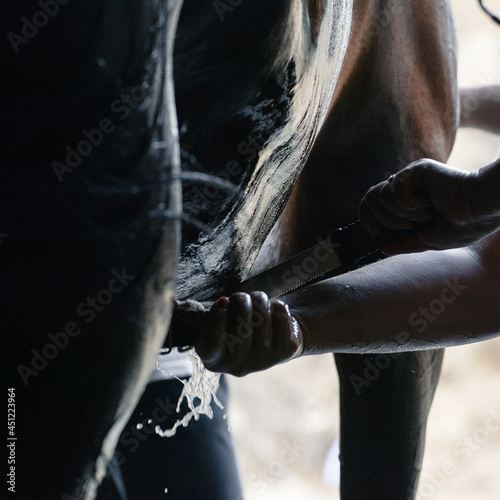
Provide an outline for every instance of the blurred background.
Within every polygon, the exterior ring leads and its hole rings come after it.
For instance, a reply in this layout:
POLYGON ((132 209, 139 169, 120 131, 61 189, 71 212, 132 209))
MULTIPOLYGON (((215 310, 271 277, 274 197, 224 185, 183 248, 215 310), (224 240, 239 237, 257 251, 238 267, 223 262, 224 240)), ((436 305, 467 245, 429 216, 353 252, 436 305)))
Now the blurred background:
MULTIPOLYGON (((229 411, 231 430, 236 443, 245 487, 245 500, 293 500, 306 498, 310 500, 339 499, 338 482, 338 467, 336 443, 339 425, 338 408, 338 383, 332 355, 325 355, 296 360, 263 373, 254 374, 242 379, 230 378, 232 405, 229 411)), ((492 341, 447 350, 442 374, 429 419, 425 460, 421 477, 418 499, 451 500, 497 500, 500 496, 500 431, 489 427, 488 415, 495 415, 500 422, 500 338, 492 341)), ((500 28, 481 11, 476 0, 453 0, 460 43, 459 62, 459 83, 463 86, 482 86, 500 82, 500 28)), ((448 163, 457 167, 472 170, 492 162, 500 153, 500 137, 470 129, 459 130, 455 147, 448 163)), ((500 0, 484 0, 497 15, 500 11, 500 0)))

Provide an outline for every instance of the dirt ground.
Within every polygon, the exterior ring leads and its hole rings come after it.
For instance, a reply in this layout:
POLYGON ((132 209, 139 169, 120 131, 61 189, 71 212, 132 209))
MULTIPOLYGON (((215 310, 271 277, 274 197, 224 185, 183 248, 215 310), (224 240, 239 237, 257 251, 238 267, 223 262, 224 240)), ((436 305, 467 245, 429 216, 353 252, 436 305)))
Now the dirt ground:
MULTIPOLYGON (((229 414, 231 428, 237 447, 245 488, 245 500, 290 500, 306 498, 310 500, 338 499, 338 465, 335 459, 335 443, 338 433, 338 383, 331 355, 301 359, 243 379, 231 379, 232 403, 229 414), (327 475, 321 475, 331 445, 333 449, 327 475)), ((491 424, 490 414, 500 420, 500 338, 489 342, 447 350, 442 375, 429 420, 425 460, 420 483, 419 500, 495 500, 500 498, 500 431, 491 424)), ((459 81, 461 85, 483 85, 500 81, 500 29, 481 13, 475 0, 454 0, 461 47, 459 62, 459 81)), ((456 146, 448 163, 466 169, 475 169, 497 158, 500 148, 500 137, 469 130, 459 131, 456 146)), ((486 0, 486 4, 500 13, 500 0, 486 0)))

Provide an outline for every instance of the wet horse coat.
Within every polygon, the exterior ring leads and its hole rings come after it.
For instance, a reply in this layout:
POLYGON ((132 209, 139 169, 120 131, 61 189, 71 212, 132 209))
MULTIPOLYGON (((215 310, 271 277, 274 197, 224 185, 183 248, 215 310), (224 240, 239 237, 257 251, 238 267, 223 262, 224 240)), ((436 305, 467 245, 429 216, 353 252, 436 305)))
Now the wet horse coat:
MULTIPOLYGON (((317 238, 356 219, 358 204, 367 189, 417 158, 429 157, 445 161, 452 147, 457 123, 456 68, 456 39, 449 1, 354 1, 351 35, 336 90, 330 102, 328 115, 282 216, 265 243, 252 272, 257 272, 287 258, 316 243, 317 238)), ((272 175, 261 179, 260 191, 252 191, 252 177, 246 186, 250 191, 230 190, 226 184, 204 192, 189 182, 184 184, 185 210, 208 227, 194 245, 185 245, 181 263, 179 298, 215 299, 220 294, 230 293, 246 269, 274 217, 279 213, 296 172, 293 155, 274 162, 273 152, 281 153, 268 132, 282 123, 280 115, 282 100, 295 92, 272 81, 274 94, 268 95, 270 83, 260 81, 261 95, 274 100, 270 110, 276 114, 269 129, 259 109, 253 108, 250 117, 258 116, 263 128, 248 132, 248 101, 237 101, 240 122, 232 119, 234 86, 240 93, 254 82, 233 82, 231 57, 224 62, 228 65, 211 64, 222 44, 209 41, 198 61, 191 59, 190 64, 211 76, 196 88, 197 80, 192 77, 188 97, 184 97, 183 67, 176 66, 177 100, 180 123, 186 125, 180 144, 187 152, 183 168, 193 177, 192 170, 218 174, 226 182, 234 179, 232 168, 244 172, 245 166, 258 174, 270 167, 272 175), (214 220, 210 211, 214 203, 231 197, 236 202, 227 204, 231 219, 214 220), (219 95, 216 90, 221 78, 212 80, 213 72, 221 72, 228 79, 227 94, 219 95), (194 95, 203 101, 209 96, 209 107, 193 104, 194 95), (228 126, 220 125, 221 107, 229 113, 222 116, 228 126), (196 123, 211 123, 197 131, 196 123), (259 203, 267 210, 265 214, 259 211, 259 203), (225 186, 227 193, 225 199, 220 195, 225 186), (266 197, 266 190, 274 195, 275 199, 266 197)), ((376 356, 336 355, 341 389, 341 486, 343 499, 409 499, 415 496, 423 455, 426 421, 441 367, 442 351, 401 354, 379 370, 376 356)), ((290 77, 292 62, 286 59, 281 65, 286 83, 302 81, 300 76, 290 77)), ((235 29, 240 29, 236 9, 233 20, 235 29)), ((242 10, 249 25, 256 26, 249 19, 250 12, 242 10)), ((186 47, 179 45, 176 53, 183 54, 186 47)), ((248 43, 244 33, 241 45, 248 43)), ((304 155, 303 148, 294 153, 304 155)))
MULTIPOLYGON (((2 281, 11 293, 6 298, 10 383, 20 388, 19 424, 24 436, 24 450, 54 449, 50 457, 38 450, 19 472, 19 487, 38 498, 52 498, 83 489, 89 497, 132 406, 144 386, 153 359, 168 325, 177 251, 178 179, 170 74, 171 43, 179 2, 92 2, 82 23, 78 6, 69 5, 36 37, 6 56, 5 67, 13 67, 5 83, 12 101, 2 100, 3 167, 7 177, 0 198, 7 221, 0 230, 10 236, 2 245, 2 281), (48 332, 64 331, 73 320, 83 331, 37 374, 20 379, 19 364, 32 368, 30 350, 44 351, 48 332), (80 302, 96 296, 110 281, 112 271, 123 272, 131 284, 87 324, 77 311, 80 302), (99 125, 109 112, 116 127, 76 168, 68 164, 66 146, 78 147, 83 131, 99 125), (140 102, 125 100, 139 85, 145 92, 140 102), (61 181, 50 166, 66 161, 61 181), (66 51, 63 42, 68 29, 75 44, 66 51), (33 115, 27 126, 23 114, 33 115)), ((452 106, 453 59, 439 40, 451 39, 446 2, 426 3, 419 14, 413 2, 368 2, 311 2, 288 0, 243 2, 222 17, 209 1, 185 0, 173 59, 183 165, 184 227, 177 286, 178 298, 214 299, 231 291, 249 270, 263 242, 283 209, 329 108, 330 113, 278 230, 279 258, 307 243, 309 239, 355 217, 355 208, 365 188, 420 154, 444 159, 454 127, 440 128, 442 150, 431 147, 423 117, 443 106, 452 106), (445 79, 427 79, 424 71, 415 72, 424 99, 401 100, 393 85, 410 86, 404 64, 392 66, 401 44, 390 28, 396 20, 409 43, 407 54, 424 63, 425 52, 439 48, 445 79), (332 95, 347 45, 351 18, 355 26, 333 102, 332 95), (364 45, 354 35, 376 30, 364 45), (430 32, 421 28, 438 13, 443 23, 430 23, 430 32)), ((348 378, 364 366, 363 357, 338 357, 342 389, 344 498, 409 498, 418 474, 426 415, 438 373, 439 356, 405 355, 381 376, 368 396, 355 398, 348 378), (385 446, 394 428, 402 447, 385 446), (362 474, 367 480, 355 487, 354 477, 362 474), (369 425, 368 411, 378 431, 369 425)), ((31 2, 11 9, 5 32, 19 30, 16 21, 35 12, 37 4, 31 2)), ((270 264, 264 251, 260 262, 270 264)))
POLYGON ((264 240, 281 212, 306 159, 327 110, 347 45, 352 4, 347 0, 326 3, 285 0, 244 2, 223 16, 204 0, 191 0, 183 4, 174 54, 176 99, 183 157, 183 207, 185 222, 176 296, 181 299, 209 300, 232 291, 249 270, 264 240))
MULTIPOLYGON (((24 439, 18 443, 16 493, 27 498, 92 498, 120 432, 146 382, 169 325, 178 247, 180 213, 179 156, 173 97, 172 56, 173 39, 181 2, 96 0, 86 4, 58 4, 49 16, 35 0, 10 4, 1 20, 3 38, 2 67, 6 68, 1 102, 2 172, 0 195, 3 234, 0 263, 5 347, 9 386, 17 390, 17 431, 24 439)), ((241 140, 256 132, 260 141, 274 137, 274 144, 288 150, 273 154, 282 158, 290 156, 298 162, 287 185, 290 192, 333 90, 333 76, 321 77, 320 67, 337 68, 346 44, 346 28, 334 30, 335 23, 349 19, 348 1, 310 12, 315 25, 310 28, 307 5, 301 1, 280 1, 270 7, 263 2, 255 3, 256 12, 267 9, 259 31, 246 25, 247 52, 237 49, 246 24, 240 13, 238 33, 230 22, 222 23, 209 3, 187 3, 186 13, 209 13, 208 17, 187 18, 187 46, 203 47, 211 28, 228 32, 232 46, 221 47, 218 66, 224 66, 225 50, 230 48, 237 63, 231 74, 249 87, 240 95, 237 84, 230 94, 219 79, 212 95, 225 95, 233 109, 221 107, 218 114, 232 115, 232 124, 245 123, 241 140), (298 81, 306 74, 309 93, 299 89, 298 81), (260 44, 259 57, 249 66, 255 43, 260 44), (319 51, 314 37, 331 49, 319 51), (294 134, 290 128, 303 127, 303 134, 294 134), (281 100, 277 114, 273 107, 281 100), (267 74, 258 78, 265 66, 267 74)), ((233 283, 250 263, 283 205, 273 191, 264 198, 273 201, 270 213, 249 253, 244 247, 226 266, 225 272, 208 282, 215 296, 222 279, 231 274, 233 283)), ((269 176, 254 175, 252 158, 234 183, 242 193, 249 183, 256 192, 269 176)), ((243 226, 240 216, 238 233, 232 223, 217 258, 227 257, 243 226)), ((186 231, 183 262, 188 262, 198 243, 197 236, 186 231)), ((207 131, 215 119, 199 123, 195 115, 184 136, 189 138, 195 124, 207 131)), ((255 228, 261 226, 248 210, 239 211, 255 228)), ((210 269, 209 257, 202 267, 204 271, 210 269)), ((259 216, 269 214, 262 204, 259 216)), ((220 141, 215 133, 211 149, 220 141)), ((194 221, 201 216, 185 212, 194 221)), ((258 146, 269 154, 274 148, 258 146)), ((230 218, 227 213, 213 224, 230 218)), ((278 165, 276 159, 261 164, 278 165)))

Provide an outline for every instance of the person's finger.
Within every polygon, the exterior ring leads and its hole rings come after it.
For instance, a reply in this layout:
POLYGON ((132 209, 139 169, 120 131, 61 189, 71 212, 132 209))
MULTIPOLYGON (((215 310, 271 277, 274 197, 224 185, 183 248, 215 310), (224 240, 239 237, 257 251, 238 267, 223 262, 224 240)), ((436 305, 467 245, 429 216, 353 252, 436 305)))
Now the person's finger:
POLYGON ((424 161, 420 161, 411 165, 389 177, 387 185, 391 194, 392 202, 403 211, 415 212, 428 210, 432 208, 432 204, 425 194, 424 181, 423 175, 425 170, 424 165, 429 163, 424 161))
POLYGON ((264 351, 272 345, 273 334, 272 325, 271 302, 265 293, 260 291, 251 293, 252 304, 251 325, 253 329, 253 340, 252 344, 257 347, 260 351, 264 351))
POLYGON ((358 217, 364 229, 370 236, 375 237, 379 234, 382 226, 375 216, 374 216, 369 207, 366 201, 365 197, 361 202, 358 211, 358 217))
POLYGON ((272 349, 273 332, 272 323, 271 302, 268 297, 264 292, 253 292, 249 295, 251 302, 251 309, 248 315, 244 318, 240 316, 237 327, 236 338, 237 345, 232 353, 226 359, 223 366, 224 370, 233 375, 241 377, 249 373, 265 369, 271 366, 269 360, 272 349))
POLYGON ((225 337, 226 358, 218 366, 219 371, 231 373, 235 374, 240 366, 244 364, 253 343, 252 311, 253 311, 252 299, 250 295, 246 293, 238 292, 230 296, 230 308, 228 313, 227 326, 225 337))
POLYGON ((377 223, 391 229, 408 229, 413 227, 413 216, 412 212, 400 208, 394 201, 392 192, 391 192, 387 182, 383 182, 367 191, 363 200, 363 204, 371 214, 372 217, 376 219, 377 223))
POLYGON ((214 369, 224 358, 226 354, 225 343, 225 336, 229 306, 231 301, 226 297, 222 297, 213 304, 209 312, 207 319, 198 336, 195 344, 195 348, 200 358, 208 369, 214 369))
MULTIPOLYGON (((394 189, 389 182, 383 184, 378 193, 378 202, 389 213, 399 219, 401 223, 405 221, 416 222, 427 222, 433 219, 434 213, 432 204, 425 196, 417 195, 412 191, 412 187, 407 189, 402 187, 394 189)), ((395 227, 393 229, 401 229, 395 227)))
POLYGON ((297 322, 291 314, 287 305, 282 300, 273 300, 271 307, 273 322, 273 349, 272 354, 274 359, 273 363, 286 361, 301 355, 303 348, 303 341, 302 332, 297 322))

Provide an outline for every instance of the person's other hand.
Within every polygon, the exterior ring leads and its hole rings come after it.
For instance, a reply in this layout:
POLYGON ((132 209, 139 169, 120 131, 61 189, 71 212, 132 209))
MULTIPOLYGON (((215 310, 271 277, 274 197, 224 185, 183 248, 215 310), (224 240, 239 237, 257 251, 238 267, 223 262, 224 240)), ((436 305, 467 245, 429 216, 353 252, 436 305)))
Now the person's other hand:
POLYGON ((264 292, 254 292, 250 294, 236 293, 228 297, 222 297, 213 304, 195 345, 196 351, 207 368, 212 371, 228 373, 238 376, 265 369, 298 356, 302 353, 303 346, 302 331, 297 321, 291 314, 286 304, 280 300, 270 300, 264 292))
POLYGON ((366 231, 375 237, 385 227, 393 229, 412 229, 406 238, 390 244, 381 250, 388 255, 415 252, 433 249, 438 250, 465 246, 486 236, 495 230, 481 214, 474 214, 471 200, 478 195, 475 184, 477 175, 451 167, 433 160, 425 159, 413 163, 404 169, 393 175, 389 179, 374 186, 367 192, 360 205, 359 216, 366 231))

